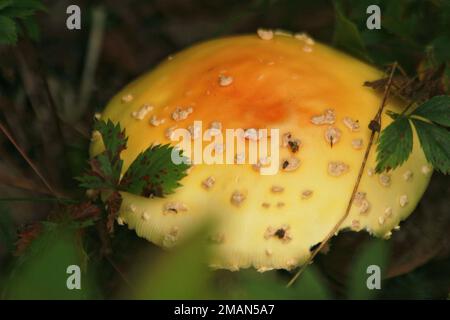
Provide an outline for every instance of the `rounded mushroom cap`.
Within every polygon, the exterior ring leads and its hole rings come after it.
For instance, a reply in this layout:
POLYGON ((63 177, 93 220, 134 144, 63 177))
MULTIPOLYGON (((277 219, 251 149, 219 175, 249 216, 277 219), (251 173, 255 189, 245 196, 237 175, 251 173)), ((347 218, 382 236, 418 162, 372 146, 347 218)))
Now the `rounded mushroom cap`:
MULTIPOLYGON (((122 154, 125 171, 139 153, 153 144, 179 143, 168 139, 173 128, 188 128, 196 121, 202 121, 203 131, 211 127, 219 128, 225 136, 225 129, 279 129, 279 149, 280 169, 275 175, 263 175, 253 164, 195 164, 176 192, 163 198, 150 199, 125 193, 119 219, 149 241, 165 247, 173 246, 205 218, 214 215, 220 221, 215 232, 209 236, 214 249, 211 266, 233 270, 252 266, 261 271, 283 268, 290 269, 304 262, 309 256, 311 247, 323 240, 344 213, 357 177, 370 134, 368 124, 377 112, 382 98, 371 89, 363 86, 364 82, 381 78, 382 72, 347 55, 314 41, 305 35, 286 36, 265 30, 255 35, 231 37, 201 43, 170 57, 149 73, 129 84, 112 99, 101 116, 121 124, 128 136, 128 147, 122 154)), ((377 236, 388 237, 393 229, 414 210, 432 175, 422 151, 416 142, 409 160, 400 167, 388 173, 375 174, 375 147, 370 153, 365 172, 351 210, 341 229, 366 230, 377 236)), ((103 144, 98 139, 92 142, 91 155, 102 152, 103 144)), ((390 100, 385 109, 400 112, 402 105, 390 100)), ((383 114, 381 127, 386 127, 392 120, 383 114)), ((203 141, 203 149, 212 142, 203 141)), ((268 143, 275 143, 274 134, 268 143)))

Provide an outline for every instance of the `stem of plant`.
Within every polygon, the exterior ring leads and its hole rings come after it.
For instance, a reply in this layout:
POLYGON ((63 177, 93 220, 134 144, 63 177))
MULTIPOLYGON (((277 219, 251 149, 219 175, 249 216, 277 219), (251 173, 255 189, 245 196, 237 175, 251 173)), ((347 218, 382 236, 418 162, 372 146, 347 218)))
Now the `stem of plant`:
POLYGON ((299 277, 313 261, 316 256, 339 229, 341 225, 349 215, 353 200, 358 189, 364 172, 368 157, 376 135, 379 131, 381 127, 381 116, 385 106, 392 84, 394 74, 398 64, 395 62, 392 67, 387 84, 386 85, 382 101, 378 110, 374 118, 369 125, 371 132, 369 142, 366 148, 363 160, 361 164, 355 184, 350 197, 344 214, 321 242, 319 246, 312 252, 310 256, 299 270, 294 275, 288 283, 287 287, 292 286, 299 277), (376 122, 378 130, 371 125, 376 122))

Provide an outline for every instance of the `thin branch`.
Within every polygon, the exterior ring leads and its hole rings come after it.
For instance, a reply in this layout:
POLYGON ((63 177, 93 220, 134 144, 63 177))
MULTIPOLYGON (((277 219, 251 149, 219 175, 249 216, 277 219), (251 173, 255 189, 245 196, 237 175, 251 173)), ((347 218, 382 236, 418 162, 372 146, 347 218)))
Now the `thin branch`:
MULTIPOLYGON (((385 91, 383 97, 382 102, 376 115, 373 121, 377 121, 380 125, 381 120, 381 116, 387 101, 388 96, 391 88, 394 74, 397 67, 397 63, 395 62, 392 67, 392 68, 387 85, 386 84, 385 91)), ((370 150, 370 146, 368 146, 366 152, 368 154, 370 150)), ((374 134, 374 132, 372 129, 372 134, 374 134)))
POLYGON ((7 138, 14 146, 24 159, 37 175, 41 180, 49 191, 56 197, 59 198, 58 194, 44 177, 36 166, 16 142, 12 136, 8 131, 3 125, 4 124, 0 123, 0 129, 7 138))
POLYGON ((386 86, 381 104, 374 118, 369 125, 371 132, 369 142, 366 148, 363 160, 361 164, 357 178, 349 200, 344 214, 335 225, 332 229, 313 252, 300 269, 291 279, 286 286, 290 287, 306 269, 312 262, 315 257, 322 249, 339 229, 341 225, 349 215, 353 200, 358 189, 364 172, 368 157, 376 135, 380 131, 381 125, 381 116, 385 106, 392 84, 393 76, 397 67, 397 63, 394 63, 386 86))

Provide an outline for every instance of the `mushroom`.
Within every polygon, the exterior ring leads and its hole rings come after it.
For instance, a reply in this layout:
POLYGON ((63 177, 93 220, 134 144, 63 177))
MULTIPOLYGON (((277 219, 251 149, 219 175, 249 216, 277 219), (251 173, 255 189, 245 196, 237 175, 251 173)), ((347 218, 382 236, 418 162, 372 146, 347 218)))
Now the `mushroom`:
MULTIPOLYGON (((270 128, 280 130, 279 141, 286 131, 301 142, 301 147, 295 150, 279 145, 279 169, 275 175, 262 175, 259 170, 254 171, 246 156, 246 164, 224 165, 200 163, 182 181, 182 187, 163 198, 146 198, 122 192, 123 202, 118 219, 139 235, 160 246, 173 246, 211 214, 219 221, 216 232, 221 236, 212 249, 211 266, 233 270, 252 267, 259 270, 290 269, 305 262, 311 253, 310 248, 323 240, 344 214, 363 159, 366 145, 354 142, 369 141, 369 123, 378 110, 381 98, 375 91, 363 86, 363 82, 379 79, 383 73, 358 60, 320 43, 307 41, 312 50, 304 50, 306 38, 275 34, 260 30, 259 34, 230 37, 201 43, 179 53, 127 86, 110 101, 101 117, 119 123, 127 130, 129 146, 122 154, 125 171, 138 154, 157 141, 175 145, 179 142, 169 140, 165 133, 174 126, 187 129, 195 121, 202 121, 204 131, 214 122, 220 123, 222 132, 228 129, 270 128), (137 121, 131 116, 144 102, 154 106, 144 121, 137 121), (183 111, 179 106, 196 106, 188 110, 189 118, 172 116, 183 111), (284 165, 283 160, 289 159, 288 165, 295 164, 295 169, 284 165), (282 186, 282 192, 274 192, 273 186, 282 186), (225 75, 234 81, 220 82, 225 75)), ((340 230, 366 230, 379 237, 386 237, 413 211, 425 190, 432 172, 418 144, 414 144, 411 156, 402 166, 389 172, 388 176, 375 173, 376 157, 375 148, 370 152, 358 191, 365 196, 362 202, 355 201, 340 230)), ((91 156, 100 153, 103 147, 100 139, 93 139, 91 147, 91 156)), ((404 105, 392 100, 386 108, 400 113, 404 105)), ((384 129, 392 120, 383 113, 381 121, 384 129)), ((237 149, 232 159, 240 158, 237 149)))

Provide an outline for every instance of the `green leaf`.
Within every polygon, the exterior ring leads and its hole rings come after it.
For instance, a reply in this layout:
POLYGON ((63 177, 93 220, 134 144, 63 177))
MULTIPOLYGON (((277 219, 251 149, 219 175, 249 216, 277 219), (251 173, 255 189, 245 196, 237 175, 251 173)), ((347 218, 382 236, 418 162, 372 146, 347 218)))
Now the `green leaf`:
POLYGON ((123 163, 120 159, 113 163, 107 155, 106 151, 96 156, 89 161, 91 169, 84 174, 80 177, 74 178, 80 182, 80 186, 89 189, 113 189, 118 185, 119 181, 121 170, 123 163))
POLYGON ((20 0, 18 1, 14 1, 3 9, 0 13, 5 16, 13 18, 23 18, 28 17, 34 15, 36 11, 44 11, 45 7, 40 0, 20 0))
MULTIPOLYGON (((95 122, 95 128, 101 134, 105 150, 101 153, 90 159, 90 170, 80 177, 75 178, 80 182, 81 187, 89 189, 105 189, 125 191, 146 197, 155 196, 161 197, 174 191, 174 189, 180 186, 179 180, 186 176, 186 171, 189 167, 186 163, 187 158, 182 155, 182 151, 175 149, 169 145, 161 145, 151 146, 143 152, 139 154, 120 180, 123 162, 120 158, 120 154, 126 147, 128 137, 125 136, 125 130, 121 129, 120 124, 115 124, 109 120, 107 122, 101 121, 95 122), (172 161, 172 151, 179 153, 182 163, 178 165, 172 161)), ((111 211, 111 216, 115 213, 111 211)))
POLYGON ((125 130, 122 130, 119 123, 115 124, 110 120, 106 121, 96 121, 94 128, 95 130, 99 131, 102 137, 103 143, 105 147, 105 151, 113 163, 118 160, 120 155, 120 154, 126 147, 127 141, 128 139, 125 135, 125 130))
POLYGON ((395 35, 398 40, 409 45, 416 45, 415 35, 419 29, 420 23, 420 15, 414 11, 411 5, 413 1, 387 1, 385 8, 382 12, 383 16, 383 27, 392 34, 395 35))
POLYGON ((437 170, 445 174, 450 174, 450 132, 449 130, 418 119, 412 118, 412 121, 414 125, 421 144, 421 146, 425 154, 426 158, 433 166, 437 170))
POLYGON ((333 41, 336 46, 343 49, 356 56, 364 60, 370 60, 366 50, 360 33, 356 25, 344 15, 340 6, 338 2, 334 2, 335 6, 335 23, 333 41))
POLYGON ((98 168, 99 172, 106 182, 112 185, 114 185, 118 183, 122 166, 122 160, 118 160, 116 163, 112 162, 106 154, 100 154, 92 160, 98 168))
POLYGON ((23 23, 25 30, 25 31, 32 40, 37 41, 40 39, 40 32, 39 27, 34 17, 32 16, 28 17, 23 19, 23 23))
POLYGON ((450 127, 450 96, 435 96, 422 104, 417 108, 414 111, 411 115, 419 116, 441 125, 444 126, 450 127))
POLYGON ((171 157, 174 148, 168 145, 160 145, 152 146, 137 156, 137 157, 128 169, 120 182, 121 190, 148 197, 152 195, 155 196, 162 196, 173 192, 175 188, 180 186, 179 180, 186 176, 186 170, 190 167, 183 162, 178 165, 174 164, 171 157))
POLYGON ((368 284, 371 279, 368 278, 373 274, 368 272, 368 266, 377 266, 381 272, 380 276, 383 277, 383 273, 387 266, 388 256, 389 250, 387 242, 379 239, 375 239, 365 246, 362 247, 352 267, 351 266, 350 278, 348 286, 348 299, 372 299, 379 290, 369 289, 368 284))
POLYGON ((15 19, 21 19, 24 28, 29 37, 34 40, 38 40, 39 36, 39 28, 33 16, 36 12, 45 10, 45 7, 40 0, 22 0, 18 1, 10 0, 0 0, 0 44, 12 45, 16 43, 18 38, 17 33, 21 28, 17 27, 15 19))
MULTIPOLYGON (((12 5, 13 1, 14 0, 1 0, 0 3, 0 11, 5 8, 12 5)), ((0 13, 1 15, 1 11, 0 13)))
POLYGON ((114 124, 112 121, 108 120, 108 122, 100 121, 95 123, 94 128, 100 132, 105 149, 103 152, 89 160, 90 168, 83 176, 75 178, 80 182, 81 187, 89 189, 113 189, 118 185, 123 164, 123 162, 120 158, 120 154, 125 148, 126 150, 127 139, 125 135, 125 130, 121 129, 120 124, 114 124))
POLYGON ((100 176, 85 174, 85 175, 78 177, 74 178, 79 182, 79 186, 83 188, 90 189, 108 189, 112 186, 101 177, 100 176))
POLYGON ((377 147, 377 162, 376 171, 381 172, 387 169, 394 169, 406 161, 412 151, 413 141, 412 129, 409 120, 404 116, 399 116, 381 132, 379 143, 377 147))
POLYGON ((11 18, 3 16, 0 16, 0 45, 11 45, 16 43, 17 41, 17 31, 15 23, 11 18))

